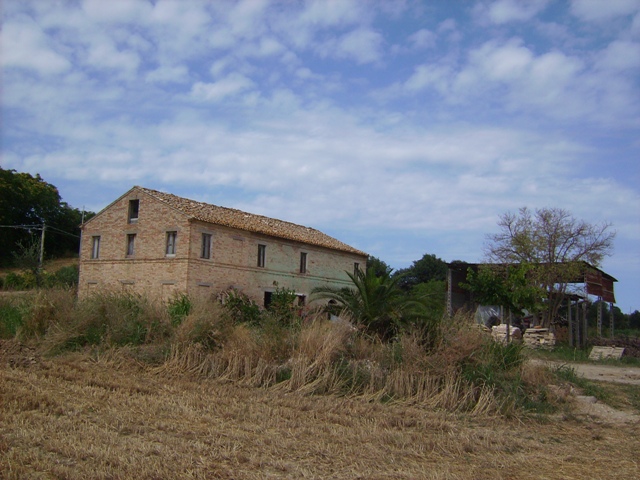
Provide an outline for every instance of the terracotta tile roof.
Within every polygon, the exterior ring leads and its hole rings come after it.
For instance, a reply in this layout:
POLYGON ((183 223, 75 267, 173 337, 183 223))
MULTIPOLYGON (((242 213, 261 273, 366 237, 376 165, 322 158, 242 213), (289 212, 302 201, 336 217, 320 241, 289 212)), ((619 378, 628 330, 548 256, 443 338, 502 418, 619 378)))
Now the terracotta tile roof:
POLYGON ((235 209, 217 206, 142 187, 134 187, 137 189, 174 208, 187 215, 192 219, 247 231, 332 249, 366 256, 367 254, 315 229, 276 219, 245 212, 235 209))

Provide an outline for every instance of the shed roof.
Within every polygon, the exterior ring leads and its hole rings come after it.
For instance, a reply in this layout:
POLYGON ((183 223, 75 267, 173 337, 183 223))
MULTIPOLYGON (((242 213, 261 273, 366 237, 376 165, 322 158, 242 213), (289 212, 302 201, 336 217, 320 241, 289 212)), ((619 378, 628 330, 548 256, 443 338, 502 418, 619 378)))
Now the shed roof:
POLYGON ((248 213, 235 209, 213 205, 142 187, 133 187, 136 189, 185 214, 191 219, 251 232, 336 250, 366 256, 367 254, 315 229, 308 227, 260 215, 248 213))

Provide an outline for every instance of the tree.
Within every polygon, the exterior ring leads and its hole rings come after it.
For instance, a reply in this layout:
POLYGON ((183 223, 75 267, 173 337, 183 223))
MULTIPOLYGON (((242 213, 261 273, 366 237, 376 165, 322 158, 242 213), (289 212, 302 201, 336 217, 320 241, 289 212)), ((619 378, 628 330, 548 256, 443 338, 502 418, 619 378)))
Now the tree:
POLYGON ((390 275, 393 269, 385 262, 376 257, 370 255, 367 260, 367 270, 372 269, 376 276, 381 276, 390 275))
POLYGON ((413 262, 412 266, 405 269, 401 269, 394 273, 394 277, 398 278, 399 285, 406 291, 410 290, 415 286, 421 283, 427 283, 433 280, 444 281, 447 275, 447 263, 433 254, 425 254, 421 259, 413 262))
POLYGON ((524 310, 533 311, 538 307, 544 292, 538 285, 530 281, 530 275, 533 271, 533 267, 527 263, 503 264, 481 265, 477 271, 469 268, 467 278, 468 283, 461 285, 474 293, 475 300, 484 305, 498 305, 506 308, 516 314, 522 314, 524 310))
POLYGON ((595 266, 599 266, 604 257, 611 254, 615 232, 611 230, 611 223, 593 224, 575 219, 568 211, 558 208, 545 208, 532 211, 525 207, 520 209, 518 214, 508 213, 501 215, 498 224, 501 232, 488 236, 484 251, 489 262, 506 264, 519 263, 528 263, 533 267, 527 275, 528 280, 532 285, 541 289, 545 298, 545 307, 543 325, 547 327, 556 316, 567 292, 567 286, 584 273, 584 261, 595 266))
POLYGON ((397 279, 392 277, 387 273, 377 276, 374 268, 366 271, 359 270, 354 273, 346 272, 353 283, 353 288, 317 287, 313 289, 312 294, 313 299, 326 299, 333 300, 353 318, 354 322, 361 325, 367 332, 378 335, 382 338, 388 338, 398 331, 407 318, 411 314, 416 303, 407 297, 398 285, 397 279))
MULTIPOLYGON (((51 228, 45 238, 45 251, 54 256, 60 256, 68 252, 77 253, 79 246, 79 226, 82 220, 82 213, 62 201, 57 188, 43 180, 39 175, 33 176, 29 174, 0 168, 0 223, 3 227, 0 237, 0 263, 9 264, 13 258, 13 254, 18 251, 18 245, 32 243, 34 239, 34 233, 40 236, 39 228, 44 224, 51 228), (24 226, 33 226, 32 231, 24 226)), ((90 213, 84 218, 89 218, 94 214, 90 213)))

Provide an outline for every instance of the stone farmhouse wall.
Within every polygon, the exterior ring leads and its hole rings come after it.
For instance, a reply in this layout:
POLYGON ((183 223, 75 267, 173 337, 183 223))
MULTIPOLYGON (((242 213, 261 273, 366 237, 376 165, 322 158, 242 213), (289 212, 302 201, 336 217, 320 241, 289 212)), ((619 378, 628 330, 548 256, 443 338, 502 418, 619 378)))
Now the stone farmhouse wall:
POLYGON ((348 286, 350 282, 346 272, 353 272, 355 264, 366 268, 366 256, 303 243, 190 219, 186 214, 134 188, 85 224, 82 235, 79 292, 81 298, 96 292, 109 290, 134 292, 165 300, 180 292, 196 295, 215 295, 230 288, 238 288, 261 305, 265 302, 265 292, 273 292, 277 286, 293 290, 307 302, 312 289, 318 285, 348 286), (202 234, 211 235, 211 258, 201 258, 202 234), (175 253, 167 255, 167 232, 176 232, 175 253), (131 200, 139 200, 138 218, 135 222, 129 222, 131 200), (264 266, 258 266, 258 245, 264 245, 265 251, 264 266), (127 255, 128 237, 135 234, 133 255, 127 255), (92 258, 95 237, 99 237, 99 250, 97 258, 92 258), (301 272, 301 253, 306 254, 306 271, 301 272))

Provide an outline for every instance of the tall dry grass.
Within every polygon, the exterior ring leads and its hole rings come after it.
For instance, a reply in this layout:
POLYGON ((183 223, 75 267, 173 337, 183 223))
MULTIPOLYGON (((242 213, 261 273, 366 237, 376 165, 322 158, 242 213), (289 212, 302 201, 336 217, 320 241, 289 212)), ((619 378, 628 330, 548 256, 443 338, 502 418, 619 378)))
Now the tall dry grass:
POLYGON ((548 394, 524 373, 520 347, 495 343, 474 325, 471 319, 463 315, 442 321, 437 330, 430 329, 428 337, 420 327, 405 331, 387 343, 365 335, 346 320, 332 322, 320 311, 311 311, 300 321, 284 320, 269 312, 264 312, 257 323, 253 317, 247 322, 230 313, 216 301, 177 299, 180 303, 167 306, 151 302, 140 296, 108 292, 78 302, 71 290, 37 292, 31 303, 21 306, 21 320, 15 336, 49 353, 89 349, 96 357, 117 349, 132 359, 151 367, 156 375, 213 378, 255 387, 271 388, 285 392, 355 396, 377 401, 427 405, 434 408, 478 414, 510 414, 523 407, 536 408, 536 401, 548 402, 548 394))

